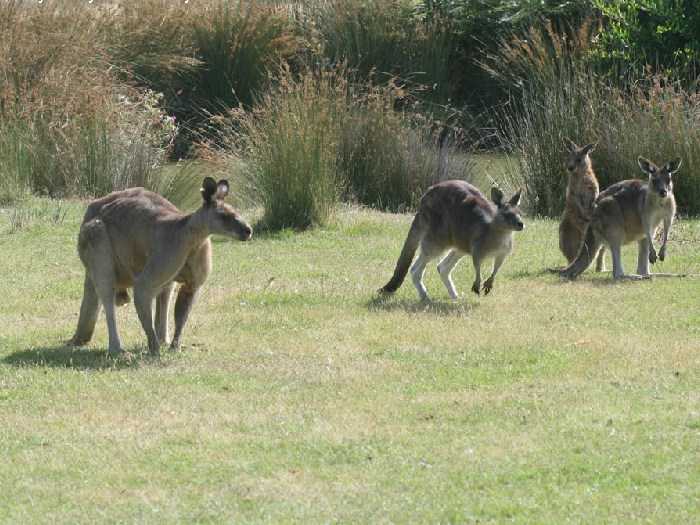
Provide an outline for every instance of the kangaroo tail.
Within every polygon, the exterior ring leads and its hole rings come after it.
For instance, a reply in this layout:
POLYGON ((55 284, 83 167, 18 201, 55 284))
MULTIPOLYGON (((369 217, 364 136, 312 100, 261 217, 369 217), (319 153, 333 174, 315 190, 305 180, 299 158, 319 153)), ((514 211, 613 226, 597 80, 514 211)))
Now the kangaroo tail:
POLYGON ((402 284, 407 274, 415 253, 421 240, 423 232, 423 222, 420 211, 415 217, 412 223, 405 242, 398 260, 392 277, 388 283, 380 289, 380 293, 394 293, 402 284))
POLYGON ((599 237, 595 232, 593 227, 590 224, 586 230, 585 239, 581 247, 575 260, 559 272, 561 276, 570 279, 575 279, 589 267, 595 259, 599 252, 602 246, 602 242, 599 237))

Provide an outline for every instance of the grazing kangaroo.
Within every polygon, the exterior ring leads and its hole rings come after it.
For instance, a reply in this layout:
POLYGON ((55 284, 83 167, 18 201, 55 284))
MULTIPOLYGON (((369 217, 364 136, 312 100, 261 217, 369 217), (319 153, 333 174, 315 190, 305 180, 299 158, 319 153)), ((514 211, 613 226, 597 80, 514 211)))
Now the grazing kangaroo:
POLYGON ((613 262, 613 279, 627 278, 638 279, 650 277, 649 263, 654 264, 657 259, 657 253, 653 245, 653 237, 659 225, 663 222, 663 236, 658 258, 663 261, 665 257, 667 240, 675 214, 676 206, 673 191, 672 174, 676 173, 682 164, 680 159, 673 160, 660 167, 640 156, 638 162, 640 167, 648 176, 648 183, 641 180, 627 180, 614 184, 599 194, 596 207, 582 247, 576 259, 566 268, 559 273, 564 277, 574 279, 588 268, 603 244, 610 246, 613 262), (638 255, 637 274, 625 275, 621 258, 621 246, 638 240, 638 255))
MULTIPOLYGON (((575 260, 583 243, 587 227, 591 220, 596 200, 599 193, 599 184, 593 169, 590 154, 597 144, 588 144, 582 147, 577 146, 573 141, 568 140, 569 154, 565 165, 569 174, 566 195, 565 207, 559 227, 559 247, 569 264, 575 260)), ((596 271, 604 271, 604 249, 598 253, 596 271)))
POLYGON ((182 331, 198 291, 212 270, 210 234, 220 234, 248 241, 252 235, 251 228, 224 199, 230 188, 226 180, 216 181, 210 177, 205 177, 201 191, 204 204, 192 214, 184 214, 165 198, 142 188, 134 188, 115 192, 91 202, 83 219, 78 240, 78 252, 86 271, 81 309, 77 329, 70 343, 77 345, 86 344, 93 335, 100 304, 104 307, 109 335, 109 355, 115 355, 122 351, 115 318, 115 304, 122 305, 130 300, 126 289, 133 286, 135 307, 147 337, 150 354, 158 355, 160 344, 168 344, 168 311, 170 298, 176 283, 181 283, 175 305, 175 331, 170 348, 176 349, 179 345, 182 331), (156 298, 155 329, 153 321, 153 302, 156 298))
POLYGON ((512 233, 524 229, 519 207, 521 192, 516 193, 508 202, 504 202, 502 192, 494 186, 491 193, 493 202, 489 202, 477 188, 466 182, 458 180, 449 180, 431 186, 421 199, 418 211, 414 218, 391 280, 381 289, 379 293, 393 293, 400 287, 407 273, 416 251, 420 245, 420 254, 411 268, 412 279, 421 300, 428 300, 427 291, 422 281, 426 265, 449 249, 447 254, 438 265, 438 271, 451 297, 455 300, 458 296, 451 278, 451 273, 460 259, 467 253, 471 254, 475 272, 475 279, 471 290, 478 295, 481 290, 481 265, 484 258, 495 257, 492 274, 483 285, 484 294, 488 294, 493 288, 495 277, 506 257, 512 251, 512 233))

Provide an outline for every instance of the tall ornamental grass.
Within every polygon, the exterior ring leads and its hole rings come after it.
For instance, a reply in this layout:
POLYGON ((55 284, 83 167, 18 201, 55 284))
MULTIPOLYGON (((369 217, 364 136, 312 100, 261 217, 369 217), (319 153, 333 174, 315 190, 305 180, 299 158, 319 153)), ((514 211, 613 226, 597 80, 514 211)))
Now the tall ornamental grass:
POLYGON ((291 60, 302 45, 288 10, 264 1, 218 0, 185 3, 162 0, 145 0, 138 2, 126 2, 115 14, 106 33, 113 62, 133 77, 138 84, 164 94, 163 105, 167 112, 177 118, 180 134, 176 143, 175 156, 190 155, 189 146, 203 133, 209 115, 223 113, 225 108, 240 105, 250 107, 258 93, 268 88, 270 76, 269 72, 276 69, 282 61, 291 60))
POLYGON ((448 101, 450 94, 450 62, 456 43, 449 18, 420 16, 413 0, 311 0, 303 4, 303 26, 308 39, 315 43, 317 52, 331 64, 346 63, 364 79, 379 75, 380 80, 399 75, 406 81, 410 81, 415 89, 421 88, 426 99, 443 103, 448 101))
POLYGON ((77 5, 58 2, 31 3, 14 1, 0 4, 0 70, 0 168, 1 200, 14 200, 29 192, 58 196, 75 195, 93 195, 132 185, 156 187, 155 170, 163 160, 174 131, 174 123, 159 108, 159 96, 152 92, 139 90, 124 82, 110 65, 101 44, 99 16, 77 5))
POLYGON ((404 90, 393 83, 383 86, 356 83, 344 66, 319 72, 308 70, 298 77, 285 69, 277 87, 263 96, 253 112, 238 107, 227 119, 215 119, 222 135, 203 149, 205 157, 219 163, 222 170, 237 174, 238 183, 244 186, 249 199, 264 209, 263 223, 272 230, 286 227, 301 228, 328 223, 338 203, 343 200, 390 210, 410 210, 429 186, 441 178, 468 178, 470 165, 466 156, 455 154, 455 148, 445 143, 439 148, 427 124, 417 125, 415 119, 396 109, 397 98, 406 96, 404 90))
POLYGON ((338 155, 338 169, 346 185, 346 199, 376 208, 391 211, 406 211, 416 207, 420 198, 429 186, 442 179, 455 178, 467 179, 471 177, 470 157, 458 151, 454 134, 416 113, 396 110, 397 105, 407 105, 411 96, 402 85, 397 84, 397 79, 392 79, 388 84, 378 85, 370 83, 354 90, 340 131, 338 155))
POLYGON ((240 108, 231 112, 230 119, 223 123, 223 135, 220 141, 225 147, 211 155, 242 172, 238 177, 247 195, 264 209, 263 224, 269 229, 300 228, 326 224, 331 217, 341 195, 342 183, 336 169, 338 131, 344 117, 347 85, 344 77, 333 72, 305 75, 295 80, 287 70, 278 86, 263 96, 253 112, 240 108))

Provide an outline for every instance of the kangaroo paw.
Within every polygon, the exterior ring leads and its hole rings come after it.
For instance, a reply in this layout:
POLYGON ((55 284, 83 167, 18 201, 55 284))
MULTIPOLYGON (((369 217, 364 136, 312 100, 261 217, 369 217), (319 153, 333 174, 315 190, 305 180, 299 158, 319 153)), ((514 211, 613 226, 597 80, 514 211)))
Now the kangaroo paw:
POLYGON ((656 252, 652 247, 649 252, 649 262, 654 265, 657 260, 657 254, 656 252))

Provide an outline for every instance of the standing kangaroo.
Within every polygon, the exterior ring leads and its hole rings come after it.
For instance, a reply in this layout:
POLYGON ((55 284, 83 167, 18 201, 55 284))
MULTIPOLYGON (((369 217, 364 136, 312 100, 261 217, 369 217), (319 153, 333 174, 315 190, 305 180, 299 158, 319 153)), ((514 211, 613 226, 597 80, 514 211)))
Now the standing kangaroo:
POLYGON ((661 167, 642 157, 638 157, 638 163, 643 172, 648 175, 648 183, 641 180, 627 180, 614 184, 599 194, 596 207, 590 224, 586 233, 585 241, 576 259, 566 268, 559 273, 564 277, 574 279, 588 268, 604 243, 610 247, 613 261, 613 279, 627 278, 638 279, 650 277, 649 263, 654 264, 657 259, 657 253, 653 245, 653 237, 659 225, 663 222, 663 236, 658 258, 663 261, 665 257, 667 240, 670 232, 676 209, 675 199, 673 193, 672 175, 677 172, 681 165, 681 159, 672 160, 661 167), (621 246, 638 240, 638 255, 637 274, 625 275, 621 258, 621 246))
POLYGON ((126 289, 133 286, 135 305, 139 319, 146 334, 150 353, 157 356, 161 344, 168 344, 168 309, 175 282, 181 283, 175 306, 175 331, 170 348, 176 349, 179 345, 182 331, 198 291, 212 270, 210 234, 220 234, 248 241, 252 235, 251 228, 224 199, 228 193, 229 187, 227 180, 216 181, 210 177, 205 177, 201 191, 204 204, 192 214, 184 214, 165 198, 142 188, 135 188, 114 192, 89 204, 81 226, 78 241, 78 252, 86 271, 82 301, 77 329, 71 341, 75 346, 87 343, 93 335, 100 304, 104 307, 109 335, 109 355, 116 355, 122 351, 115 318, 115 304, 122 305, 130 300, 126 289), (153 302, 156 298, 155 329, 153 321, 153 302))
POLYGON ((379 292, 384 293, 393 293, 400 287, 408 271, 416 251, 420 245, 420 254, 411 268, 412 279, 421 300, 428 300, 427 291, 422 281, 426 265, 449 249, 449 253, 438 263, 438 271, 451 297, 455 300, 458 296, 451 278, 451 273, 460 259, 467 253, 471 254, 475 272, 475 279, 471 290, 478 295, 481 290, 481 265, 484 258, 495 257, 492 274, 483 285, 484 294, 488 294, 493 288, 495 277, 506 257, 512 250, 512 231, 521 231, 524 227, 518 207, 520 200, 520 192, 516 193, 508 202, 504 202, 502 192, 495 186, 491 192, 493 204, 475 187, 465 181, 451 180, 439 183, 429 188, 422 198, 399 258, 392 278, 379 292))
MULTIPOLYGON (((568 144, 569 152, 566 167, 569 174, 566 195, 565 207, 559 227, 559 247, 569 264, 575 260, 583 243, 586 231, 592 217, 596 199, 599 194, 599 184, 593 169, 590 154, 597 144, 588 144, 582 147, 577 146, 574 142, 569 140, 568 144)), ((604 250, 601 250, 597 258, 596 271, 604 271, 604 250)))

